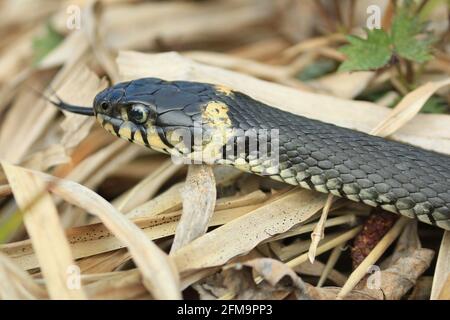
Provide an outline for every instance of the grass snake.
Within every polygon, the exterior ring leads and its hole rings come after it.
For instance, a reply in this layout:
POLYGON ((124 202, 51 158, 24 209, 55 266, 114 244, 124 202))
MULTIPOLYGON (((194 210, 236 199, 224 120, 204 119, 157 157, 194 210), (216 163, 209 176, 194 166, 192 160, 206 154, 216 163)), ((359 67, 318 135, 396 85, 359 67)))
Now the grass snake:
POLYGON ((155 78, 143 78, 131 81, 119 83, 98 93, 94 100, 92 108, 71 105, 60 100, 51 102, 61 109, 84 115, 95 116, 98 122, 110 133, 138 144, 182 158, 209 163, 232 165, 242 170, 313 190, 328 193, 396 213, 450 230, 450 157, 446 155, 300 116, 271 107, 244 94, 218 85, 184 81, 166 81, 155 78))

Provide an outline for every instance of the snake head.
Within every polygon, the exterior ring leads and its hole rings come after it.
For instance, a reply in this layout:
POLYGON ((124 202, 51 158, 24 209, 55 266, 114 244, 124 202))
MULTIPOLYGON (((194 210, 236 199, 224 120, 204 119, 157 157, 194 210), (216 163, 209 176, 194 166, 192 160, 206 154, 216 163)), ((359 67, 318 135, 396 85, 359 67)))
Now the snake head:
POLYGON ((59 108, 68 111, 79 114, 95 116, 100 125, 114 135, 127 140, 162 152, 184 157, 188 154, 191 159, 194 153, 202 153, 215 154, 211 157, 218 157, 222 155, 220 151, 226 141, 230 138, 232 129, 231 121, 228 115, 228 106, 218 98, 231 95, 231 91, 220 86, 202 83, 179 81, 166 81, 155 78, 144 78, 131 81, 119 83, 102 91, 96 95, 92 109, 68 104, 58 98, 58 102, 50 101, 59 108))
MULTIPOLYGON (((162 152, 169 153, 175 149, 182 153, 193 152, 194 142, 199 136, 202 141, 210 140, 212 128, 217 125, 218 118, 210 115, 212 106, 211 97, 204 93, 213 92, 212 85, 178 81, 170 82, 154 78, 145 78, 117 84, 100 92, 94 99, 94 112, 98 122, 108 131, 117 136, 162 152)), ((214 110, 218 107, 216 102, 214 110)))

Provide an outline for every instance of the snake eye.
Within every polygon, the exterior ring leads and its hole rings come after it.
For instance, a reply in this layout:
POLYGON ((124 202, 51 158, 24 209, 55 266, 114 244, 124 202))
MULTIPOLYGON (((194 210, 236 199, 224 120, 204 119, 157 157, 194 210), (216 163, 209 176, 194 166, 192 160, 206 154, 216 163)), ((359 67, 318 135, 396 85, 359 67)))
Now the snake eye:
POLYGON ((135 104, 131 106, 132 107, 128 110, 128 114, 129 120, 130 120, 137 123, 142 124, 146 122, 148 117, 148 110, 146 106, 142 104, 135 104))
POLYGON ((103 109, 101 110, 106 112, 109 108, 110 106, 109 102, 105 101, 103 101, 102 103, 101 101, 100 108, 103 109))

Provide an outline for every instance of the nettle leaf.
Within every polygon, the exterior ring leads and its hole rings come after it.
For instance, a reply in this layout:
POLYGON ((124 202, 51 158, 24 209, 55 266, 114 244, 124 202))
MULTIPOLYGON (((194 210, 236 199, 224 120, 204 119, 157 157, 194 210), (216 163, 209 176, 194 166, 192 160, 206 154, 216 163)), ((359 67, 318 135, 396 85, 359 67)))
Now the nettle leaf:
POLYGON ((378 69, 386 65, 390 60, 392 55, 391 44, 389 36, 386 32, 380 29, 375 29, 371 30, 366 30, 367 34, 367 39, 351 35, 346 37, 350 44, 340 48, 340 51, 346 55, 347 59, 339 66, 339 71, 364 71, 378 69))
POLYGON ((392 42, 394 46, 395 53, 406 59, 420 63, 426 62, 432 58, 431 52, 431 45, 433 41, 429 35, 423 34, 423 31, 425 26, 424 22, 420 22, 418 16, 412 16, 405 10, 399 10, 399 12, 395 15, 392 26, 391 35, 392 42))
POLYGON ((339 50, 347 56, 347 60, 339 66, 339 71, 358 71, 379 69, 384 66, 394 57, 400 57, 407 60, 419 63, 424 63, 432 58, 431 50, 431 46, 434 41, 433 37, 425 32, 425 23, 421 22, 418 16, 413 15, 409 9, 411 4, 399 9, 394 18, 391 29, 389 34, 381 29, 367 30, 367 39, 352 36, 348 36, 349 45, 345 46, 339 50))

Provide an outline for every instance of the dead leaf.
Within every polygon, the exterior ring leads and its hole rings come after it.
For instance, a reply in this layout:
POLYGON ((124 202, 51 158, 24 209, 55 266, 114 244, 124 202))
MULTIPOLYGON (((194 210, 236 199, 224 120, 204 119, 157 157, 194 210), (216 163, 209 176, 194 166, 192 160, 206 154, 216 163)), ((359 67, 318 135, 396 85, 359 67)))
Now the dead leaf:
POLYGON ((424 85, 423 85, 407 94, 401 101, 391 112, 386 118, 386 120, 382 122, 372 130, 372 134, 380 136, 389 136, 396 131, 406 123, 416 116, 425 103, 434 92, 445 86, 450 85, 450 79, 437 82, 430 82, 424 85))
POLYGON ((135 262, 142 273, 145 285, 156 298, 161 299, 179 299, 180 297, 178 274, 170 258, 163 252, 151 241, 150 241, 140 229, 126 218, 109 203, 94 192, 74 182, 53 177, 42 173, 31 171, 27 171, 41 178, 47 182, 51 183, 50 190, 68 202, 84 209, 89 212, 98 216, 109 230, 116 235, 118 239, 126 244, 135 262))
POLYGON ((430 299, 432 300, 439 299, 440 293, 449 286, 445 286, 447 280, 450 275, 450 231, 445 231, 443 236, 438 255, 438 259, 436 264, 436 268, 433 280, 433 284, 430 299))
POLYGON ((2 284, 0 287, 0 299, 5 300, 30 299, 45 299, 49 297, 45 289, 38 285, 29 274, 24 271, 12 261, 9 257, 2 253, 0 253, 0 283, 2 284))
POLYGON ((223 264, 235 256, 240 255, 249 251, 261 242, 270 237, 288 230, 293 226, 298 224, 304 221, 316 213, 320 208, 326 196, 317 194, 307 190, 295 189, 282 195, 277 199, 249 213, 205 234, 187 245, 181 248, 172 255, 180 272, 184 272, 189 270, 217 266, 223 264))
POLYGON ((213 172, 211 167, 207 165, 190 165, 185 184, 182 191, 183 203, 183 212, 179 223, 176 230, 174 240, 171 249, 171 255, 180 248, 206 233, 210 219, 214 211, 216 200, 216 185, 213 172))
POLYGON ((434 251, 429 249, 417 249, 408 256, 405 256, 400 258, 388 268, 378 273, 372 274, 369 278, 358 285, 358 288, 379 299, 394 300, 399 300, 414 286, 417 280, 429 267, 434 256, 434 251))
POLYGON ((26 228, 29 234, 38 258, 42 272, 44 276, 49 295, 53 299, 85 299, 86 297, 82 288, 76 285, 70 286, 72 277, 78 276, 70 271, 75 266, 68 243, 61 224, 58 217, 58 213, 54 204, 50 196, 46 190, 47 187, 42 179, 21 168, 2 162, 3 168, 10 184, 15 198, 24 215, 23 217, 26 228))

